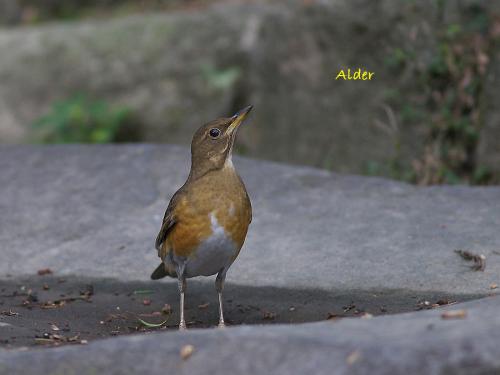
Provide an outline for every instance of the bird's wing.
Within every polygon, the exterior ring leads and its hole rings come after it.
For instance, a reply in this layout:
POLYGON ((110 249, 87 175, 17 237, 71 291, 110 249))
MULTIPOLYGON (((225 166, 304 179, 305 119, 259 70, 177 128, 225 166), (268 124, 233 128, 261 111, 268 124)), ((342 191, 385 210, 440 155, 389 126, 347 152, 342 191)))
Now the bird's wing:
POLYGON ((171 211, 170 213, 168 208, 167 210, 164 217, 161 228, 156 238, 155 245, 156 249, 159 251, 168 234, 175 224, 175 220, 171 211))
POLYGON ((163 220, 161 228, 157 236, 155 244, 156 249, 160 252, 162 245, 170 232, 176 223, 175 208, 179 199, 182 194, 181 190, 177 191, 170 201, 170 202, 166 210, 163 220))

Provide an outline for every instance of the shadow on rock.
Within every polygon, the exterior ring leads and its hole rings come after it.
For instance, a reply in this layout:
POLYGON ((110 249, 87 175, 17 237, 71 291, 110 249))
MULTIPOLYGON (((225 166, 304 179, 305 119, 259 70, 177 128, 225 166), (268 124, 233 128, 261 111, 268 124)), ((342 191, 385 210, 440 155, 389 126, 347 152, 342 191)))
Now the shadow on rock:
MULTIPOLYGON (((50 275, 3 280, 0 289, 0 345, 6 347, 29 346, 39 344, 50 346, 75 343, 112 336, 158 330, 176 329, 178 321, 178 293, 176 280, 157 282, 122 282, 110 279, 96 279, 66 276, 60 277, 50 275), (143 326, 139 319, 152 324, 165 323, 156 328, 143 326)), ((369 317, 373 315, 390 314, 433 308, 487 296, 466 294, 455 295, 437 291, 387 290, 323 290, 241 286, 227 283, 224 292, 226 321, 228 325, 255 324, 300 323, 348 317, 369 317)), ((218 321, 217 298, 213 283, 206 279, 202 281, 189 280, 186 299, 186 317, 189 328, 206 328, 215 327, 218 321)))

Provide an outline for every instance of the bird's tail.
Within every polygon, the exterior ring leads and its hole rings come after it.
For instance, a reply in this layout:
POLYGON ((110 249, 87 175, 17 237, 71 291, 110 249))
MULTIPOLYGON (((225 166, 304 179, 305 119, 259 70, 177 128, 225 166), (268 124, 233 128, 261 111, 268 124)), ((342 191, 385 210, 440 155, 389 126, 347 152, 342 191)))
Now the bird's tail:
POLYGON ((150 276, 152 280, 157 280, 165 277, 168 276, 175 278, 177 277, 175 270, 167 270, 167 268, 163 262, 159 264, 159 265, 153 272, 150 276))

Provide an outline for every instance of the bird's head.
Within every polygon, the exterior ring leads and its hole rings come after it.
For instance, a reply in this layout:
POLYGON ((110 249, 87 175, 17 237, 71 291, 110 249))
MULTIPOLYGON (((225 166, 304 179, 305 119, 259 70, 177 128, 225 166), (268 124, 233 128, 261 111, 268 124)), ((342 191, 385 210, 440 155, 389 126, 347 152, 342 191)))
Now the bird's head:
POLYGON ((239 127, 252 109, 251 105, 237 112, 234 116, 227 118, 220 118, 203 125, 197 130, 193 137, 191 145, 192 163, 191 172, 201 176, 211 170, 221 169, 231 161, 233 146, 239 127))

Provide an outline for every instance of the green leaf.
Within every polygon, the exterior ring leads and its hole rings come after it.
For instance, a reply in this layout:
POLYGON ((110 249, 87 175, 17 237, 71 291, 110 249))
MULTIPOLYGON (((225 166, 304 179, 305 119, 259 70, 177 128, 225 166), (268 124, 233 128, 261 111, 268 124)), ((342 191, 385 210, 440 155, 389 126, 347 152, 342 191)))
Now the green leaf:
POLYGON ((146 327, 151 328, 157 328, 163 326, 168 320, 168 319, 162 322, 157 324, 153 323, 149 323, 139 318, 138 317, 138 321, 143 325, 146 327))
POLYGON ((155 292, 151 290, 137 290, 132 293, 135 295, 139 295, 152 294, 155 292))
POLYGON ((102 143, 112 142, 117 140, 119 129, 129 121, 132 115, 129 109, 121 107, 111 106, 106 102, 102 100, 89 98, 83 95, 74 95, 72 97, 53 103, 51 111, 34 122, 33 127, 35 130, 35 141, 43 143, 72 143, 79 142, 102 143))

